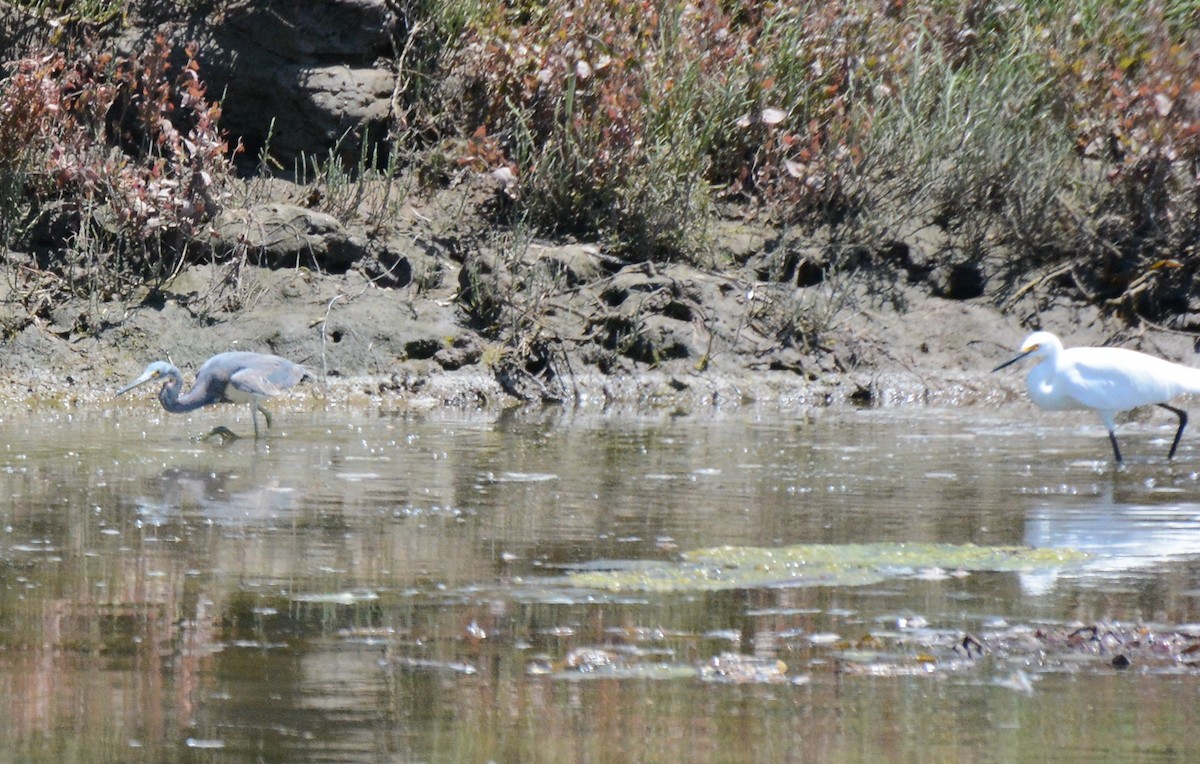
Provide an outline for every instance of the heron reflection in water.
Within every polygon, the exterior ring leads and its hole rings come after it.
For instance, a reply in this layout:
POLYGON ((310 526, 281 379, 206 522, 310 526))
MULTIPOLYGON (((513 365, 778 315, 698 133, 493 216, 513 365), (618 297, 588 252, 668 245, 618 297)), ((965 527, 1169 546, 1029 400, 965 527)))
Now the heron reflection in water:
MULTIPOLYGON (((313 378, 312 373, 304 367, 276 355, 242 351, 220 353, 210 358, 200 367, 191 390, 181 395, 183 378, 179 368, 167 362, 156 361, 148 365, 141 376, 117 392, 121 395, 149 382, 164 380, 158 396, 164 409, 171 413, 184 413, 217 403, 250 403, 256 439, 261 437, 257 413, 262 412, 268 429, 272 423, 271 415, 261 403, 264 399, 288 390, 303 380, 313 378)), ((218 425, 206 438, 217 436, 232 440, 238 436, 226 427, 218 425)))

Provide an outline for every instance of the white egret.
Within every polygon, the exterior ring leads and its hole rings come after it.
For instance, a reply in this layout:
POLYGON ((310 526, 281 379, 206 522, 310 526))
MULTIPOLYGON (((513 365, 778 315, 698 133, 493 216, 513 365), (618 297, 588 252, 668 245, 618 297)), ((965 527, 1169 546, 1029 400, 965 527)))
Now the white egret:
POLYGON ((1182 394, 1200 394, 1200 369, 1192 368, 1133 350, 1109 347, 1078 347, 1065 349, 1058 337, 1049 332, 1037 331, 1025 339, 1017 356, 992 370, 996 372, 1029 356, 1042 359, 1028 374, 1026 380, 1030 398, 1040 408, 1051 411, 1090 409, 1096 411, 1107 429, 1117 463, 1123 461, 1115 434, 1115 413, 1146 405, 1157 405, 1174 413, 1180 421, 1168 458, 1173 458, 1188 420, 1186 411, 1167 403, 1182 394))

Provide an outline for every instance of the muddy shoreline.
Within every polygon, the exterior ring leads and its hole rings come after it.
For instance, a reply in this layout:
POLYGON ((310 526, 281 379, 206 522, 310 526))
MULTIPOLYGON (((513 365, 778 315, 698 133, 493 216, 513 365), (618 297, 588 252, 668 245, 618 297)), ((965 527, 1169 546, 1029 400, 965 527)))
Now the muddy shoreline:
POLYGON ((826 261, 833 244, 820 238, 733 219, 712 222, 709 264, 628 262, 607 254, 604 244, 527 239, 489 216, 498 188, 484 175, 474 182, 406 198, 393 220, 371 226, 352 214, 342 221, 297 205, 303 187, 283 181, 247 181, 243 207, 230 207, 209 228, 210 252, 164 281, 111 301, 37 292, 38 279, 23 283, 19 267, 0 286, 0 327, 7 337, 0 386, 9 405, 103 403, 153 360, 168 360, 180 367, 188 384, 205 358, 236 349, 275 353, 308 366, 320 382, 319 399, 394 407, 450 406, 495 408, 519 405, 703 407, 760 404, 794 407, 999 402, 1024 396, 1021 369, 990 374, 1034 328, 1055 331, 1067 345, 1121 345, 1186 363, 1194 361, 1193 338, 1107 313, 1092 300, 1030 274, 1026 285, 1001 280, 1005 252, 998 250, 978 265, 981 294, 964 300, 947 291, 937 268, 914 276, 909 260, 935 261, 936 242, 910 247, 907 261, 875 254, 826 261), (805 263, 824 262, 820 271, 805 273, 805 263))
MULTIPOLYGON (((169 359, 182 369, 187 382, 207 356, 226 350, 245 349, 281 354, 313 369, 319 383, 299 397, 336 404, 406 408, 445 406, 484 408, 547 404, 591 408, 670 408, 695 413, 711 407, 768 405, 799 410, 836 405, 958 405, 1022 400, 1023 376, 1020 369, 992 375, 989 370, 1010 355, 1028 329, 1014 312, 999 311, 988 297, 965 301, 947 300, 902 286, 904 301, 873 302, 861 296, 847 302, 814 352, 790 348, 788 368, 769 368, 779 360, 763 362, 762 342, 719 346, 700 363, 694 354, 647 364, 619 356, 617 367, 602 372, 589 354, 592 345, 551 340, 560 350, 550 372, 504 361, 511 352, 470 327, 455 278, 434 289, 378 288, 356 270, 334 276, 305 269, 245 268, 240 276, 254 294, 247 306, 235 312, 201 311, 198 307, 221 267, 217 264, 187 268, 161 291, 139 302, 97 304, 75 301, 54 308, 52 321, 33 319, 10 338, 0 381, 8 406, 100 406, 114 403, 112 393, 154 360, 169 359)), ((1161 331, 1132 329, 1086 305, 1061 302, 1039 306, 1037 326, 1058 332, 1069 344, 1122 344, 1187 363, 1192 352, 1189 337, 1161 331)), ((699 305, 697 313, 714 316, 739 312, 755 284, 747 279, 726 301, 699 305)), ((7 321, 17 322, 19 310, 9 293, 7 321)), ((695 328, 696 322, 679 321, 678 333, 695 328)), ((846 280, 842 287, 853 293, 860 285, 846 280)), ((561 332, 583 332, 579 325, 561 332)))

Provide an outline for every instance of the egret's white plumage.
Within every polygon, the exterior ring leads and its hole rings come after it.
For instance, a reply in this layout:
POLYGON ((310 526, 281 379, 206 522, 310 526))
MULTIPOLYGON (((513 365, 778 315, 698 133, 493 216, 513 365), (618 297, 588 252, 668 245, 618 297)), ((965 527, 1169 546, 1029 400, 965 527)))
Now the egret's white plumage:
POLYGON ((1128 349, 1105 347, 1080 347, 1065 349, 1059 339, 1050 332, 1038 331, 1025 338, 1018 355, 992 370, 997 371, 1030 356, 1042 359, 1027 375, 1027 387, 1032 401, 1042 409, 1053 411, 1088 409, 1096 411, 1107 428, 1116 461, 1122 461, 1115 434, 1115 414, 1146 405, 1156 405, 1176 413, 1180 423, 1168 456, 1173 457, 1188 419, 1185 411, 1167 403, 1182 394, 1200 394, 1200 370, 1128 349))

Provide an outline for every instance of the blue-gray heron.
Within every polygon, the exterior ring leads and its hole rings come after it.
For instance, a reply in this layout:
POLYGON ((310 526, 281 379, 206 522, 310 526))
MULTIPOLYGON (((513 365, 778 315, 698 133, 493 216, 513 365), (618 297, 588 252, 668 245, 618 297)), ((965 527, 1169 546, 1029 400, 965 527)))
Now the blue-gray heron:
MULTIPOLYGON (((272 421, 271 415, 262 405, 263 399, 285 391, 312 375, 308 369, 276 355, 242 351, 220 353, 210 358, 200 367, 194 384, 190 391, 182 395, 183 377, 178 367, 163 361, 156 361, 148 365, 141 376, 117 392, 121 395, 141 385, 158 380, 164 381, 158 395, 163 408, 170 413, 186 413, 205 406, 218 403, 250 403, 256 439, 260 436, 257 413, 261 411, 269 429, 272 421)), ((227 428, 217 427, 210 434, 234 435, 227 428)))

